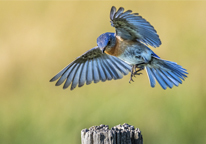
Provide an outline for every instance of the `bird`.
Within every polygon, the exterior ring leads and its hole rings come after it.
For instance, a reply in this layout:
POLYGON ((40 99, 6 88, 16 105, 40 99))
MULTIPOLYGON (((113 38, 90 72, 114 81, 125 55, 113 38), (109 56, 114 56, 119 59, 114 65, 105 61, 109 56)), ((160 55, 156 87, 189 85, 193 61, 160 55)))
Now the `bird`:
POLYGON ((97 46, 89 50, 82 55, 78 57, 72 62, 63 69, 50 80, 50 82, 56 81, 56 87, 64 83, 63 88, 64 89, 68 88, 71 85, 70 89, 72 90, 77 87, 81 87, 85 84, 88 85, 92 83, 92 82, 97 83, 101 81, 103 82, 114 79, 115 80, 122 79, 126 75, 130 73, 129 83, 134 82, 133 78, 137 75, 142 75, 141 71, 145 69, 148 76, 151 87, 155 87, 157 81, 164 90, 168 88, 173 88, 173 86, 178 86, 186 78, 188 73, 186 69, 174 62, 162 59, 149 48, 149 46, 155 48, 161 46, 161 41, 157 32, 151 24, 145 19, 137 13, 132 13, 132 10, 124 11, 124 7, 120 7, 117 11, 115 6, 112 6, 110 13, 111 26, 115 28, 115 33, 109 32, 104 33, 100 35, 97 39, 97 46))

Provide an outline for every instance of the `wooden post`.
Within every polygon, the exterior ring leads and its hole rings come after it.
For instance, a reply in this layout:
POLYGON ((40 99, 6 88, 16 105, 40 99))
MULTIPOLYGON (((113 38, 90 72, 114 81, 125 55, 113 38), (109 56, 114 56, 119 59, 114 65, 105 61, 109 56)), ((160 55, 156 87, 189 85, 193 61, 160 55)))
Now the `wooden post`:
POLYGON ((141 132, 138 127, 135 130, 134 126, 129 125, 125 123, 122 125, 118 125, 111 128, 111 130, 110 130, 108 125, 102 125, 102 124, 99 126, 93 126, 88 129, 83 129, 81 132, 81 144, 143 144, 143 138, 141 134, 141 132))

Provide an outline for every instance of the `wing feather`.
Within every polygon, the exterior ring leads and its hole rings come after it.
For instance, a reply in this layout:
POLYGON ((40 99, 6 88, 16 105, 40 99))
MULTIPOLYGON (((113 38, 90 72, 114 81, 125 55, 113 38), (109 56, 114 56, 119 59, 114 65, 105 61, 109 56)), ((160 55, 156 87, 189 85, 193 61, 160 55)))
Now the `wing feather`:
POLYGON ((116 78, 116 79, 120 79, 123 78, 123 72, 122 74, 121 69, 120 71, 118 67, 117 69, 117 66, 113 63, 111 58, 108 58, 107 61, 109 65, 112 70, 112 71, 114 74, 116 78))
POLYGON ((132 11, 131 10, 127 10, 126 12, 120 14, 119 17, 120 18, 122 18, 127 15, 131 13, 132 11))
POLYGON ((116 79, 114 80, 118 79, 118 78, 115 68, 111 66, 108 60, 109 59, 105 59, 106 66, 112 78, 116 79))
POLYGON ((93 80, 95 84, 96 83, 100 81, 100 80, 103 81, 115 79, 120 79, 124 76, 122 75, 127 75, 130 70, 131 70, 131 66, 130 65, 115 57, 104 53, 97 47, 96 46, 79 57, 66 67, 49 81, 53 81, 57 80, 56 86, 60 85, 65 81, 63 88, 65 89, 69 87, 71 84, 71 90, 72 90, 77 87, 76 86, 80 87, 82 86, 86 83, 88 85, 92 83, 93 80))
POLYGON ((92 65, 93 63, 93 75, 94 83, 100 82, 99 81, 100 79, 99 74, 97 60, 95 59, 93 59, 92 63, 93 61, 92 65))
POLYGON ((100 58, 97 58, 98 65, 98 69, 100 76, 101 81, 103 82, 107 80, 105 72, 102 67, 102 64, 100 58))
POLYGON ((70 73, 71 72, 73 71, 73 68, 75 68, 76 64, 74 64, 65 72, 64 72, 60 79, 57 81, 56 86, 58 86, 62 84, 66 79, 70 73))
POLYGON ((124 39, 129 40, 136 40, 144 43, 148 45, 150 45, 154 47, 159 47, 161 44, 161 42, 157 33, 153 26, 147 21, 143 18, 137 13, 132 13, 131 9, 125 12, 124 13, 124 8, 120 7, 116 13, 116 9, 114 6, 111 8, 110 17, 111 21, 110 21, 112 26, 115 27, 116 31, 116 35, 119 36, 124 39))
POLYGON ((88 65, 87 73, 86 82, 87 85, 91 84, 93 79, 92 65, 92 60, 89 60, 88 65))
POLYGON ((105 61, 101 59, 102 66, 105 72, 107 80, 112 80, 113 77, 111 75, 107 66, 106 62, 105 61))
POLYGON ((87 60, 84 64, 83 62, 84 65, 81 72, 80 76, 79 83, 78 87, 82 87, 86 81, 86 74, 87 70, 88 62, 87 60))
POLYGON ((77 70, 75 75, 71 86, 71 90, 73 90, 75 87, 76 89, 76 87, 79 82, 80 76, 81 70, 82 72, 82 68, 84 64, 85 63, 81 63, 77 70))
POLYGON ((115 12, 114 16, 116 19, 124 10, 124 8, 120 7, 116 13, 115 12))
POLYGON ((125 75, 127 75, 129 72, 129 70, 125 69, 124 65, 123 67, 121 63, 115 62, 114 58, 112 57, 111 56, 111 61, 114 66, 115 64, 115 66, 119 71, 125 75))
POLYGON ((71 83, 73 79, 77 69, 78 69, 79 65, 80 64, 76 64, 74 68, 72 70, 68 76, 66 81, 63 87, 63 89, 66 89, 71 83))

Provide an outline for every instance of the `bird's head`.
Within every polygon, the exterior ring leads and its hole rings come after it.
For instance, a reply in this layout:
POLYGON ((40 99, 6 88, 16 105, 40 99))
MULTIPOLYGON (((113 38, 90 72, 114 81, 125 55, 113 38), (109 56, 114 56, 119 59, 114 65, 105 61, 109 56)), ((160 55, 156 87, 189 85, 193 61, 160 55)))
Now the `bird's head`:
POLYGON ((102 50, 103 54, 105 50, 110 50, 113 46, 114 48, 114 46, 116 42, 115 34, 113 33, 105 33, 101 35, 97 38, 97 43, 98 47, 102 50))

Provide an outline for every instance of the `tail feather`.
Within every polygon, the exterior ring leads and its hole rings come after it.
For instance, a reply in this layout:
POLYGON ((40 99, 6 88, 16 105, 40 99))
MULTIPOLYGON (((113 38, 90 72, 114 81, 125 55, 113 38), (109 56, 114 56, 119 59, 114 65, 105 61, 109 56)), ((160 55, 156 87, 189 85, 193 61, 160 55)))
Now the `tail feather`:
POLYGON ((171 75, 166 72, 167 71, 162 70, 162 72, 166 77, 167 79, 168 77, 168 81, 169 80, 176 86, 180 85, 179 84, 178 81, 175 80, 171 75))
POLYGON ((161 72, 162 71, 157 69, 157 71, 162 78, 170 89, 171 88, 173 87, 173 83, 161 72))
POLYGON ((180 78, 176 75, 175 76, 174 72, 168 71, 169 74, 177 81, 181 84, 182 84, 182 82, 180 78))
POLYGON ((152 73, 150 68, 146 66, 146 69, 150 83, 151 87, 155 87, 156 82, 154 77, 152 73))
POLYGON ((174 84, 176 86, 178 86, 180 84, 182 84, 182 80, 183 80, 188 76, 185 74, 188 74, 186 69, 182 68, 183 67, 179 65, 174 62, 169 61, 160 59, 161 58, 153 58, 151 62, 145 66, 147 72, 151 87, 155 87, 156 81, 155 83, 155 78, 157 81, 163 89, 166 89, 167 87, 172 88, 174 84))
POLYGON ((159 74, 155 68, 151 69, 151 70, 154 76, 160 85, 163 89, 166 89, 168 85, 167 85, 163 79, 159 74))

